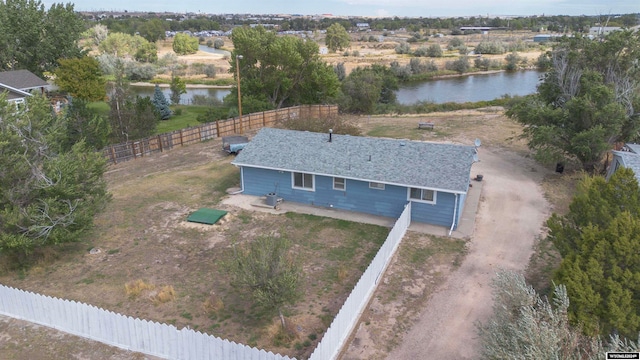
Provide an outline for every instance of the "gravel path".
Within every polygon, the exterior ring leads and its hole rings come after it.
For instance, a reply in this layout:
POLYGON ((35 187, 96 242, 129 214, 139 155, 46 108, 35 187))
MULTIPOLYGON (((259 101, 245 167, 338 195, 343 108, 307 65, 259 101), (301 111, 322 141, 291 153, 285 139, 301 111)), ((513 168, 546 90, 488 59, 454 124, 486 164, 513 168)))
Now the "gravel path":
POLYGON ((480 155, 481 162, 474 165, 473 173, 484 174, 483 191, 477 217, 474 235, 469 245, 469 252, 459 269, 452 274, 428 302, 416 323, 402 338, 402 343, 389 354, 388 359, 477 359, 480 351, 474 323, 485 321, 492 313, 492 304, 490 282, 498 268, 525 271, 536 237, 540 235, 543 223, 550 215, 550 207, 544 197, 540 184, 545 171, 529 160, 510 153, 496 153, 481 148, 480 155))

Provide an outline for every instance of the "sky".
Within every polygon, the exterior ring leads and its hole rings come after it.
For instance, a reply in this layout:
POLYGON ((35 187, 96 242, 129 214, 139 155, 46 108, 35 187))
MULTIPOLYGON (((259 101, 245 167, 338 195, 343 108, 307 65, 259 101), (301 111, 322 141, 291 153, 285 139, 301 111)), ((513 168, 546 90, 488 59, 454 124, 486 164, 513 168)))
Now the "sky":
POLYGON ((538 15, 600 15, 640 13, 640 1, 636 0, 455 0, 451 1, 435 0, 235 0, 231 1, 193 0, 140 0, 136 1, 124 0, 99 1, 93 0, 64 0, 56 1, 48 0, 42 2, 47 8, 53 3, 73 3, 76 11, 129 11, 195 13, 220 14, 296 14, 307 15, 330 14, 338 16, 352 16, 375 17, 383 16, 416 17, 498 16, 519 15, 523 16, 538 15))

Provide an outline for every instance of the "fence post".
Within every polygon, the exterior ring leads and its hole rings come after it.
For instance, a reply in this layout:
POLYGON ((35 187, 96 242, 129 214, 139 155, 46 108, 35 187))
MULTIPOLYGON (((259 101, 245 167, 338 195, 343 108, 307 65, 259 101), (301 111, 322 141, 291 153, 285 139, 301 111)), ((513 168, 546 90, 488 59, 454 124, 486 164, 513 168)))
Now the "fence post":
POLYGON ((216 129, 216 137, 220 137, 220 131, 219 124, 219 120, 217 120, 215 121, 216 129))
POLYGON ((137 158, 136 151, 135 142, 133 142, 131 143, 134 160, 135 159, 137 158))
POLYGON ((183 133, 182 129, 179 130, 180 140, 180 145, 183 146, 184 146, 183 141, 183 133))
POLYGON ((116 164, 117 164, 117 158, 115 152, 114 147, 112 144, 110 147, 110 151, 113 163, 116 164))
POLYGON ((160 151, 163 152, 162 139, 161 135, 158 135, 157 138, 159 146, 160 151))

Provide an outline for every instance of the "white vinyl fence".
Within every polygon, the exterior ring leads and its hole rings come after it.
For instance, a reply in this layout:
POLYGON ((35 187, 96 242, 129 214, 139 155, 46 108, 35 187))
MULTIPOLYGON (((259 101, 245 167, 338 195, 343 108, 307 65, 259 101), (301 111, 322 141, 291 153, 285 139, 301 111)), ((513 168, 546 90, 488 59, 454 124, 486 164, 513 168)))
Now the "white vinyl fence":
POLYGON ((322 339, 308 360, 333 360, 338 356, 344 343, 351 333, 374 292, 379 281, 406 232, 411 222, 411 203, 409 202, 393 227, 384 243, 366 270, 363 274, 324 335, 322 339))
POLYGON ((174 326, 136 319, 82 303, 54 298, 0 285, 0 314, 39 324, 82 337, 94 340, 124 349, 168 359, 211 360, 229 359, 240 360, 253 360, 290 359, 289 357, 275 354, 184 328, 179 330, 174 326))

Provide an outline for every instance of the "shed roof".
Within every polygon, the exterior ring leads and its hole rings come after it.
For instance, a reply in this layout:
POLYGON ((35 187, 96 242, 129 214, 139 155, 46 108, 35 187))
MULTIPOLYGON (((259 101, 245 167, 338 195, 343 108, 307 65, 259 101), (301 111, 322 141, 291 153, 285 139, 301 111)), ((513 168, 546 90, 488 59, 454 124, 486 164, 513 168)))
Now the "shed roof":
POLYGON ((381 138, 364 137, 332 134, 330 142, 328 133, 319 133, 268 128, 263 128, 233 161, 233 165, 307 173, 429 189, 458 193, 467 193, 471 169, 476 151, 472 146, 381 138))
POLYGON ((15 70, 9 71, 0 72, 0 84, 4 84, 13 88, 25 91, 37 88, 46 87, 49 85, 46 81, 40 78, 31 72, 27 70, 15 70))

